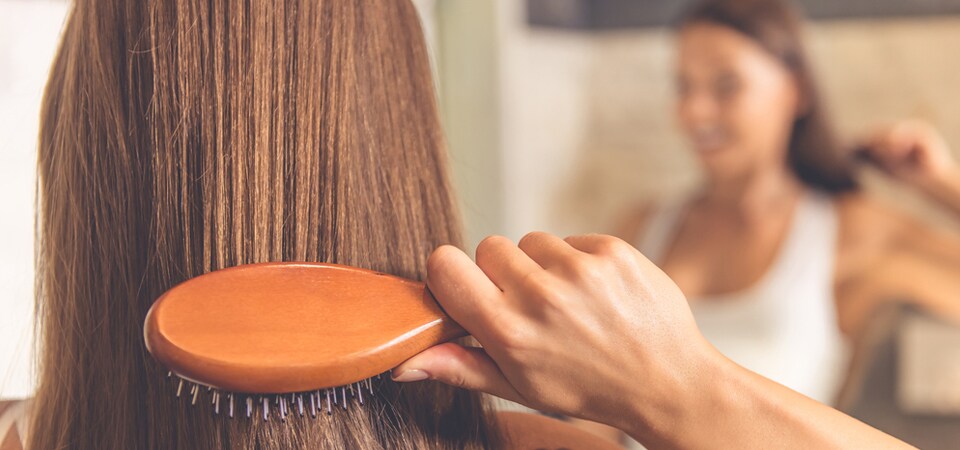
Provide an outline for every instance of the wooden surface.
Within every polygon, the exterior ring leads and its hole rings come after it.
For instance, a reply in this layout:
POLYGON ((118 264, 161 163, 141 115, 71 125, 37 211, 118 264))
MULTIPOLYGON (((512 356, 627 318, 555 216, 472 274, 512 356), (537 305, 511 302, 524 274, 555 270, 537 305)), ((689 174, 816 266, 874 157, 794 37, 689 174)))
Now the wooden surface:
POLYGON ((181 377, 224 390, 251 393, 298 392, 348 384, 382 373, 430 346, 467 335, 465 331, 445 315, 422 283, 352 267, 315 263, 264 263, 235 267, 205 274, 178 285, 161 296, 148 313, 144 328, 146 346, 154 357, 181 377))

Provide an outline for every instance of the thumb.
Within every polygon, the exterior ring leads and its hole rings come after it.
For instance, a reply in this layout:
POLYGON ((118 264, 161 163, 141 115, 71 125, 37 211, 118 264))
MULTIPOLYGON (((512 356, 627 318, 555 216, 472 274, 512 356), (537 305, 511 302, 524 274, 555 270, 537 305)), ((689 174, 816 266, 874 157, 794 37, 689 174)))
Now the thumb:
POLYGON ((445 343, 426 350, 406 361, 392 371, 392 380, 399 382, 409 382, 429 379, 438 381, 455 387, 480 391, 522 404, 522 398, 508 381, 495 363, 482 348, 464 347, 455 343, 445 343))

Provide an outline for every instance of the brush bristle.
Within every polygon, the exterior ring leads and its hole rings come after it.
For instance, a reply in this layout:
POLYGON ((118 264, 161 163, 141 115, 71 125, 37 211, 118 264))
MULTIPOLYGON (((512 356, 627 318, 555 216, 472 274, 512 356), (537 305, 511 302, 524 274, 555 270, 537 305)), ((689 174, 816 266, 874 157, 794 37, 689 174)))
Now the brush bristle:
POLYGON ((303 392, 275 394, 255 394, 224 391, 183 378, 170 371, 167 376, 175 386, 175 394, 177 398, 186 397, 191 405, 196 406, 198 401, 209 401, 214 415, 225 415, 230 418, 238 417, 250 419, 260 417, 265 421, 275 418, 285 421, 288 415, 293 414, 302 417, 306 415, 315 418, 324 414, 331 415, 338 409, 347 410, 350 403, 364 404, 364 390, 368 398, 375 394, 376 386, 382 383, 382 374, 348 385, 303 392), (245 411, 235 411, 236 406, 245 406, 245 411))

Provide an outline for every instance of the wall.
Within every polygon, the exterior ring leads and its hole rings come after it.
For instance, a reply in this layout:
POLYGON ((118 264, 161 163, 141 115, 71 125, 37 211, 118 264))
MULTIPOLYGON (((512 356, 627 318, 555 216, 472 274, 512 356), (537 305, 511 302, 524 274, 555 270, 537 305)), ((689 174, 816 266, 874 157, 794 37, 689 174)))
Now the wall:
POLYGON ((31 394, 34 386, 32 371, 33 277, 33 245, 36 139, 38 132, 40 98, 67 9, 66 3, 46 1, 1 1, 0 6, 0 194, 0 288, 0 397, 22 397, 31 394))
POLYGON ((503 185, 503 156, 500 152, 502 133, 500 115, 503 108, 503 96, 499 95, 501 87, 499 74, 500 56, 496 3, 489 0, 440 0, 435 3, 434 16, 437 30, 434 56, 438 70, 437 80, 442 118, 450 155, 450 165, 466 228, 465 247, 472 250, 485 235, 499 233, 504 228, 506 195, 503 185))
MULTIPOLYGON (((678 195, 696 187, 701 177, 673 123, 673 42, 670 30, 654 29, 598 33, 566 32, 526 27, 522 3, 501 1, 502 74, 504 182, 509 192, 505 233, 514 238, 533 228, 565 233, 609 230, 610 223, 627 208, 660 196, 678 195)), ((904 117, 925 118, 941 128, 956 153, 960 148, 960 58, 951 53, 960 46, 960 18, 929 18, 904 20, 819 22, 808 28, 812 54, 837 126, 846 138, 852 138, 877 123, 904 117)), ((864 176, 872 193, 947 226, 950 222, 915 196, 885 182, 881 177, 868 173, 864 176)))

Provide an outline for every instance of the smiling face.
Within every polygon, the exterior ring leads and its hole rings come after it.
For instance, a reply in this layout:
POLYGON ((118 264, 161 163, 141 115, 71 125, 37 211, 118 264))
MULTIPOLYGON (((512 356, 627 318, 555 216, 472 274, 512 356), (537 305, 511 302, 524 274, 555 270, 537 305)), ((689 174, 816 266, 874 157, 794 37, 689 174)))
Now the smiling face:
POLYGON ((677 63, 677 114, 681 128, 691 143, 711 179, 730 179, 760 169, 784 165, 791 131, 801 106, 801 96, 797 81, 785 65, 750 38, 728 27, 707 22, 694 22, 683 27, 679 34, 679 51, 677 63))

